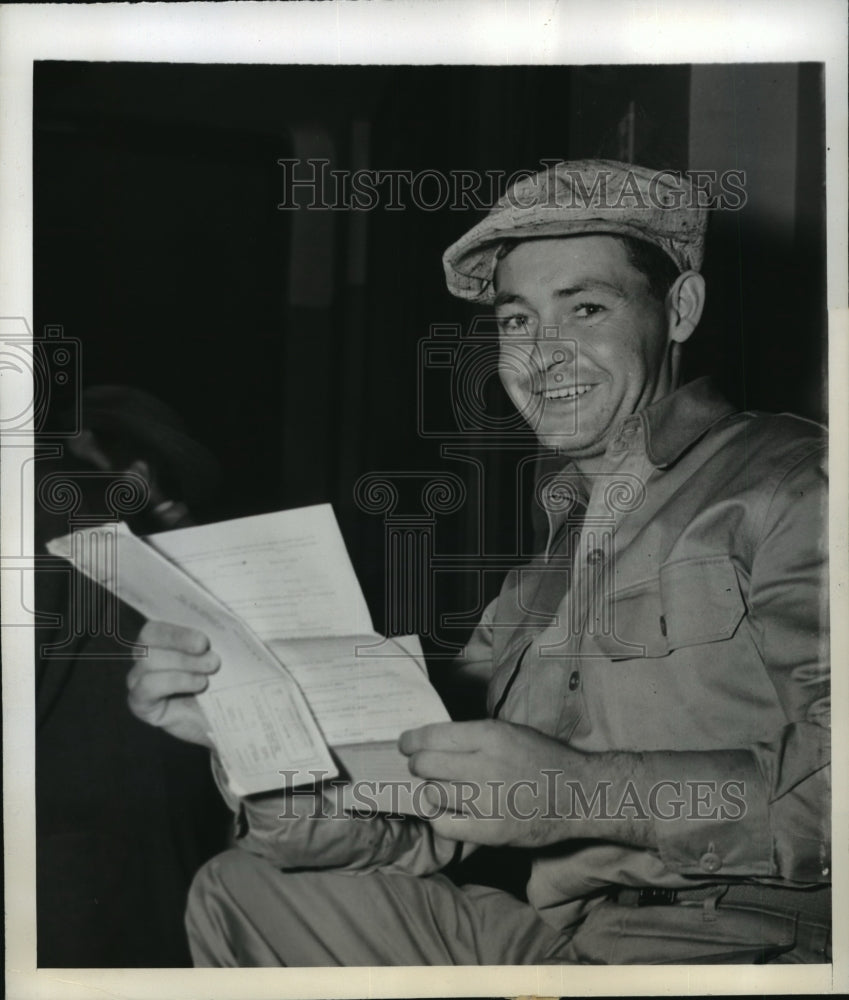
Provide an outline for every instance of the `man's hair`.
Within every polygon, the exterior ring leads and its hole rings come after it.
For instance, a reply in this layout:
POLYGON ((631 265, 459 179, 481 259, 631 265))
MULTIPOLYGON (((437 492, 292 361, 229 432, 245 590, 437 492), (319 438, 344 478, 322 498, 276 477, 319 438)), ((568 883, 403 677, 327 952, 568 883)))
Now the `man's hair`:
MULTIPOLYGON (((675 262, 661 249, 648 241, 621 234, 605 234, 620 242, 624 247, 629 263, 647 278, 651 295, 662 304, 667 293, 681 272, 675 262)), ((507 256, 517 245, 527 240, 516 238, 503 240, 496 252, 496 259, 500 260, 507 256)), ((538 237, 542 239, 559 237, 538 237)), ((571 238, 581 238, 580 235, 571 238)))
POLYGON ((651 294, 660 302, 664 302, 667 293, 681 272, 676 264, 665 252, 655 245, 644 240, 624 235, 613 236, 623 244, 630 264, 647 278, 651 294))

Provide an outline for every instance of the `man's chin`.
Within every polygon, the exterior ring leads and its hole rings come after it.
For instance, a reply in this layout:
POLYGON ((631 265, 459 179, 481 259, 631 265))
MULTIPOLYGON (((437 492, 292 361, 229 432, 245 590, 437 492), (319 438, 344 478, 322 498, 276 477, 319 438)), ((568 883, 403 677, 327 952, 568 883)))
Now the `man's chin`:
POLYGON ((564 434, 563 432, 556 432, 546 433, 536 432, 537 442, 543 447, 555 451, 569 458, 577 458, 594 457, 603 454, 603 450, 587 447, 577 435, 564 434))

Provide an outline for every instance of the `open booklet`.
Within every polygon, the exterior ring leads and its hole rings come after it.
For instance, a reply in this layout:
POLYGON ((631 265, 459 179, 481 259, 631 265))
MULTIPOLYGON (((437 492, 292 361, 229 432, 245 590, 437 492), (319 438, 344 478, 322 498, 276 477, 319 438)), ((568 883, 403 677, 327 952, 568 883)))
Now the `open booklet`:
POLYGON ((223 663, 198 699, 233 792, 242 795, 313 783, 319 778, 347 778, 344 800, 349 806, 367 802, 387 811, 413 812, 412 792, 419 780, 412 777, 395 742, 403 730, 449 718, 429 680, 417 635, 383 640, 375 630, 331 506, 327 504, 176 530, 139 539, 123 523, 89 527, 48 543, 50 554, 63 557, 148 618, 194 627, 206 633, 223 663))

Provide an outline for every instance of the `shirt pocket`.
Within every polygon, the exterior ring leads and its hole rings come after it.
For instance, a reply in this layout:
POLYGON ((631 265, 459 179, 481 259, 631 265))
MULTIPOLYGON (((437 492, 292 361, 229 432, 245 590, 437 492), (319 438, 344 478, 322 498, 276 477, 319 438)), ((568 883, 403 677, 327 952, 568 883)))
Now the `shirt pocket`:
POLYGON ((683 560, 664 564, 660 569, 658 577, 616 593, 610 602, 604 628, 598 628, 590 640, 606 658, 616 660, 645 657, 662 657, 680 648, 728 639, 735 633, 745 613, 745 606, 731 559, 727 555, 683 560))
POLYGON ((660 574, 661 599, 664 609, 665 629, 670 651, 681 647, 729 639, 736 631, 746 611, 734 565, 729 556, 716 556, 668 563, 661 567, 660 574))

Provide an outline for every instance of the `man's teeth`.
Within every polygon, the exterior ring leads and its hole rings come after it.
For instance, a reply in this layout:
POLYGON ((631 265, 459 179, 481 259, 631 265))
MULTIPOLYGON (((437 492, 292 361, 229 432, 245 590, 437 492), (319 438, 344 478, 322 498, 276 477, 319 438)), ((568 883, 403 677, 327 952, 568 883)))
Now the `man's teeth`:
POLYGON ((593 385, 578 385, 580 386, 567 387, 555 389, 545 390, 543 394, 545 398, 550 399, 569 398, 581 395, 593 388, 593 385))

